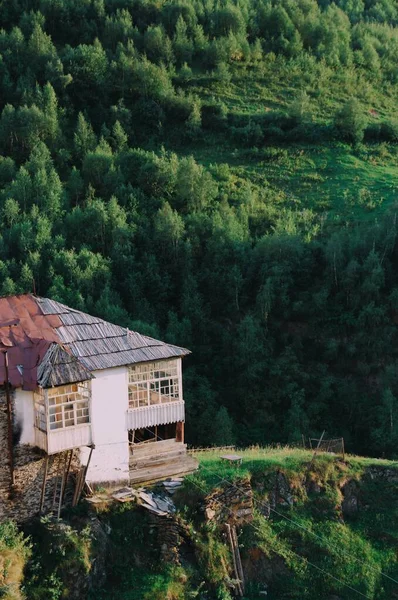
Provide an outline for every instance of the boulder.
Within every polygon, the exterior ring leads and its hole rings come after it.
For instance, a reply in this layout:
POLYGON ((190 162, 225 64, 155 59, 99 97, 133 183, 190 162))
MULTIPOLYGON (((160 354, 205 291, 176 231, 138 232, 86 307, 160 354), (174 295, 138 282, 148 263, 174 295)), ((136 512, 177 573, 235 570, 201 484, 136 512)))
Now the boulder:
POLYGON ((359 488, 357 482, 354 480, 348 480, 342 488, 342 492, 344 496, 341 507, 344 518, 352 518, 356 516, 358 512, 359 506, 358 500, 359 488))

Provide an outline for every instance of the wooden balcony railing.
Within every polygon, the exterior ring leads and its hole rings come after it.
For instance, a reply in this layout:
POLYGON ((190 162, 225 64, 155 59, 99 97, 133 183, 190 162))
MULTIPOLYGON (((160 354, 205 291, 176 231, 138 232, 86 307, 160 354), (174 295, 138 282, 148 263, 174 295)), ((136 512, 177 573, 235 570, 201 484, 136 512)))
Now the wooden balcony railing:
POLYGON ((92 444, 92 439, 91 424, 88 423, 47 432, 41 430, 35 427, 35 441, 36 445, 48 454, 54 454, 66 450, 83 446, 88 446, 92 444))

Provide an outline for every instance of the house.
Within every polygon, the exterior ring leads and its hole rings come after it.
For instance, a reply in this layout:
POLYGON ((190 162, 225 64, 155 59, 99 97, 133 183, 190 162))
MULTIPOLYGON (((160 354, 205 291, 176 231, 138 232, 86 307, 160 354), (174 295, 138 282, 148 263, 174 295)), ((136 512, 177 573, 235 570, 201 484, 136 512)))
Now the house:
MULTIPOLYGON (((72 455, 84 468, 84 479, 91 484, 132 484, 192 471, 197 463, 187 455, 184 440, 185 410, 182 381, 182 359, 190 352, 186 349, 159 341, 76 310, 49 299, 27 294, 0 298, 0 373, 0 382, 3 386, 3 404, 8 403, 8 448, 2 447, 3 453, 8 455, 11 479, 16 446, 42 449, 46 457, 65 457, 63 477, 67 477, 72 455)), ((47 463, 44 468, 43 487, 48 469, 47 463)), ((0 445, 6 441, 0 437, 0 445)))

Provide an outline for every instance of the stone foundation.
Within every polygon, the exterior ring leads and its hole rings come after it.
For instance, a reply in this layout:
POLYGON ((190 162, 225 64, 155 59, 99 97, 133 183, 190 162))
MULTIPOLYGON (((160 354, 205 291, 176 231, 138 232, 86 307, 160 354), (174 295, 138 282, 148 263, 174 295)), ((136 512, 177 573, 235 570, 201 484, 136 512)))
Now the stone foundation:
MULTIPOLYGON (((0 520, 12 519, 18 522, 23 522, 39 514, 43 481, 45 470, 46 455, 43 451, 25 444, 15 444, 14 449, 14 464, 15 486, 11 489, 11 481, 8 448, 7 402, 4 390, 0 390, 0 446, 1 450, 0 473, 0 520)), ((51 460, 49 463, 43 513, 50 511, 52 506, 58 460, 51 460)), ((72 461, 71 474, 79 469, 79 462, 77 458, 72 461)), ((69 477, 65 496, 70 497, 70 489, 73 485, 72 477, 69 477)))

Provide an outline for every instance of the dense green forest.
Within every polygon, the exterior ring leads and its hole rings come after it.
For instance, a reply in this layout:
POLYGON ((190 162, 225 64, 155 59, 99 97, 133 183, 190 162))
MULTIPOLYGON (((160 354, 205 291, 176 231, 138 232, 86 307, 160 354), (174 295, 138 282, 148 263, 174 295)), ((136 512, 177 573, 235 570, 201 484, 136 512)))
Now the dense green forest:
POLYGON ((117 0, 1 0, 0 5, 0 222, 0 293, 4 295, 32 291, 145 333, 189 348, 194 352, 185 362, 185 396, 187 403, 187 441, 193 444, 264 443, 301 440, 301 435, 343 435, 350 451, 396 457, 398 436, 398 249, 396 237, 396 191, 398 187, 398 121, 395 117, 398 94, 398 3, 394 0, 117 0))

